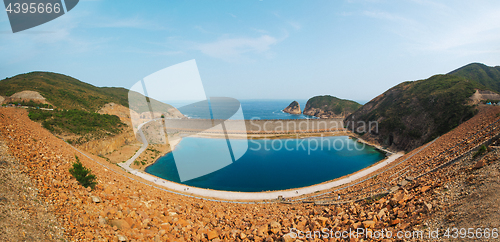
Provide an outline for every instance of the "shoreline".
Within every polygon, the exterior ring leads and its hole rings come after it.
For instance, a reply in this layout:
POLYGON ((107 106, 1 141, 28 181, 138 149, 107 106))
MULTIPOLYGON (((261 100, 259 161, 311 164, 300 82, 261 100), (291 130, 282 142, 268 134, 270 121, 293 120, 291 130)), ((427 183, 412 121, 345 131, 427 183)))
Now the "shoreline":
POLYGON ((292 198, 327 190, 349 183, 372 173, 390 164, 404 155, 404 152, 399 152, 383 159, 372 165, 356 172, 336 179, 313 185, 304 187, 282 190, 255 192, 244 192, 230 191, 216 190, 194 187, 170 181, 141 171, 124 168, 132 174, 158 185, 174 191, 197 197, 212 198, 234 201, 252 201, 273 200, 281 198, 292 198))
MULTIPOLYGON (((367 142, 351 133, 347 131, 341 132, 331 132, 330 135, 325 136, 324 133, 302 133, 300 138, 318 137, 347 136, 354 139, 362 144, 371 146, 380 151, 386 154, 385 158, 369 166, 350 174, 338 178, 313 185, 304 187, 270 191, 254 192, 245 192, 231 191, 215 190, 204 188, 194 187, 174 182, 150 174, 144 171, 149 165, 140 170, 131 168, 130 164, 147 148, 148 144, 144 136, 141 131, 140 136, 143 140, 143 147, 137 151, 135 155, 125 163, 118 163, 121 167, 130 173, 168 189, 194 196, 209 198, 214 198, 226 200, 245 201, 273 200, 281 197, 288 198, 299 197, 305 195, 327 190, 346 184, 370 174, 386 166, 404 155, 404 152, 395 153, 385 149, 378 145, 374 145, 367 142)), ((213 138, 225 138, 223 134, 215 134, 214 133, 201 135, 197 134, 190 137, 213 138)), ((161 157, 173 151, 183 138, 179 135, 178 139, 173 139, 170 145, 170 151, 160 156, 161 157)), ((290 136, 289 134, 285 135, 274 134, 275 138, 282 136, 290 136)), ((241 134, 239 136, 249 136, 251 135, 241 134)), ((159 158, 158 158, 150 165, 154 164, 159 158)), ((258 138, 263 139, 262 134, 258 138)), ((299 136, 299 133, 294 136, 299 136)))

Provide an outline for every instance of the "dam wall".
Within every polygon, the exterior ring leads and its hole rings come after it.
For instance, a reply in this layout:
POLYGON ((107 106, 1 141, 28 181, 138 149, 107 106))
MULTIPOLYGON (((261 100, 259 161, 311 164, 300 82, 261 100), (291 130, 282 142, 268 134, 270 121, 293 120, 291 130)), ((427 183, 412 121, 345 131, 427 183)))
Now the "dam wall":
POLYGON ((255 133, 259 134, 264 133, 285 133, 308 132, 333 132, 343 130, 343 120, 339 118, 334 118, 330 119, 308 119, 286 120, 244 120, 192 119, 164 119, 164 126, 168 133, 175 132, 202 132, 202 131, 211 133, 218 132, 223 132, 224 128, 229 133, 255 133))

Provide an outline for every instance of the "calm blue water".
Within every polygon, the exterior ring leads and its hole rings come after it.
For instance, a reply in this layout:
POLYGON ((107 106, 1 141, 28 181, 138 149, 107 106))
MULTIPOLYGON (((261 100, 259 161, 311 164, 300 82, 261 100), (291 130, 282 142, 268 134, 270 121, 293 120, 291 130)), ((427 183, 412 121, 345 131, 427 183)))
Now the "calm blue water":
MULTIPOLYGON (((299 114, 301 115, 294 115, 282 112, 282 110, 288 106, 293 100, 269 100, 260 99, 256 100, 239 100, 243 113, 245 119, 250 119, 254 118, 267 120, 270 119, 310 119, 315 117, 299 114)), ((164 101, 167 103, 177 108, 180 108, 180 111, 186 116, 190 118, 210 118, 210 114, 205 111, 203 107, 197 106, 198 107, 181 108, 192 103, 188 102, 170 101, 164 101)), ((300 103, 301 110, 303 110, 308 100, 295 100, 300 103)), ((216 108, 222 109, 225 108, 220 106, 216 108)))
MULTIPOLYGON (((279 190, 302 187, 316 184, 343 176, 357 171, 373 164, 384 158, 384 154, 372 147, 364 146, 345 136, 338 136, 334 137, 316 137, 304 139, 251 140, 237 140, 232 145, 245 145, 241 142, 248 142, 248 150, 240 159, 223 168, 211 173, 182 183, 190 186, 220 190, 233 191, 256 192, 271 190, 279 190)), ((181 152, 196 157, 200 161, 209 160, 206 154, 192 147, 201 147, 212 152, 217 152, 227 141, 223 139, 215 139, 187 137, 182 139, 175 149, 176 153, 181 152)), ((181 183, 179 177, 173 153, 169 153, 157 160, 158 161, 144 170, 148 173, 172 181, 181 183)))

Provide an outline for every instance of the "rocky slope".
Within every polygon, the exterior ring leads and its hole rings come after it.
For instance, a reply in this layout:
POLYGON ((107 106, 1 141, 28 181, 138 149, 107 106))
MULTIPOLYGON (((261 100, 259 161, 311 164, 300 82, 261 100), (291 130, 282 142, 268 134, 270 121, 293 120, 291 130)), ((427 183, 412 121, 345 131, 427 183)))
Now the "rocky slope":
POLYGON ((300 104, 296 101, 294 101, 284 109, 283 112, 293 114, 301 114, 302 112, 300 106, 300 104))
MULTIPOLYGON (((485 98, 496 96, 499 94, 492 93, 489 88, 477 81, 465 78, 464 76, 475 77, 476 75, 467 75, 468 71, 473 72, 469 65, 452 74, 436 75, 424 80, 409 82, 404 82, 392 88, 373 99, 344 120, 344 124, 351 130, 360 134, 367 139, 376 141, 384 146, 388 146, 398 150, 411 150, 449 131, 471 117, 476 113, 476 108, 472 105, 485 98), (476 93, 484 93, 485 97, 478 97, 476 93)), ((500 79, 490 79, 500 83, 500 79)))
POLYGON ((348 100, 340 99, 336 97, 326 95, 324 96, 316 96, 308 100, 304 109, 303 113, 304 115, 315 116, 321 118, 343 118, 350 114, 362 106, 354 101, 348 100))
MULTIPOLYGON (((315 206, 310 203, 284 204, 279 203, 261 204, 238 204, 203 200, 171 193, 157 188, 155 184, 144 181, 128 173, 100 158, 92 155, 88 158, 78 152, 61 140, 56 138, 38 124, 29 120, 25 110, 13 108, 0 108, 0 135, 7 143, 10 152, 20 163, 24 171, 34 182, 40 194, 37 198, 55 208, 48 211, 56 216, 64 229, 64 234, 70 241, 287 241, 296 241, 289 229, 293 228, 311 234, 324 228, 331 228, 335 231, 346 231, 367 228, 374 230, 384 230, 394 232, 408 230, 429 229, 425 224, 436 212, 452 212, 453 205, 445 200, 447 188, 464 172, 455 169, 459 163, 453 164, 439 171, 418 179, 385 196, 378 196, 371 199, 325 206, 315 206), (68 171, 77 154, 85 166, 90 168, 97 177, 98 184, 95 190, 88 190, 79 185, 68 171)), ((404 161, 403 165, 416 165, 449 148, 498 118, 499 107, 489 107, 476 116, 440 138, 428 147, 419 152, 411 152, 397 161, 404 161)), ((492 155, 483 166, 475 169, 487 169, 498 162, 498 156, 492 155)), ((486 216, 486 210, 478 211, 481 216, 473 222, 480 224, 486 216)), ((366 187, 371 180, 366 180, 357 185, 366 187)), ((476 180, 467 178, 471 186, 477 185, 476 180)), ((493 182, 500 182, 499 176, 492 176, 493 182)), ((472 161, 472 165, 465 168, 470 170, 477 165, 472 161)), ((381 239, 362 239, 370 241, 381 241, 381 239)), ((475 200, 480 203, 482 197, 475 200)), ((37 215, 29 215, 31 219, 37 215)), ((356 191, 347 189, 351 193, 356 191)))
POLYGON ((5 141, 0 137, 0 233, 0 241, 62 241, 64 231, 59 222, 57 217, 52 212, 54 208, 41 199, 40 201, 40 193, 35 182, 26 173, 27 169, 15 158, 11 156, 5 141))

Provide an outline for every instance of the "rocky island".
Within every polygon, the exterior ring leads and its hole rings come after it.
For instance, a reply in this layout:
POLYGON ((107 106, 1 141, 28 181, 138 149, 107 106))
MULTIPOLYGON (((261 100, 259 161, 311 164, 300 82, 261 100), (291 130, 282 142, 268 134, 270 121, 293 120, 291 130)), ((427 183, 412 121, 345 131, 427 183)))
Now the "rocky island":
POLYGON ((306 115, 313 116, 321 118, 343 118, 347 116, 358 109, 361 105, 356 102, 349 100, 340 99, 333 96, 326 95, 324 96, 315 96, 308 100, 304 109, 303 114, 306 115))
POLYGON ((291 114, 301 114, 301 110, 300 105, 297 101, 294 101, 283 110, 283 112, 291 114))

